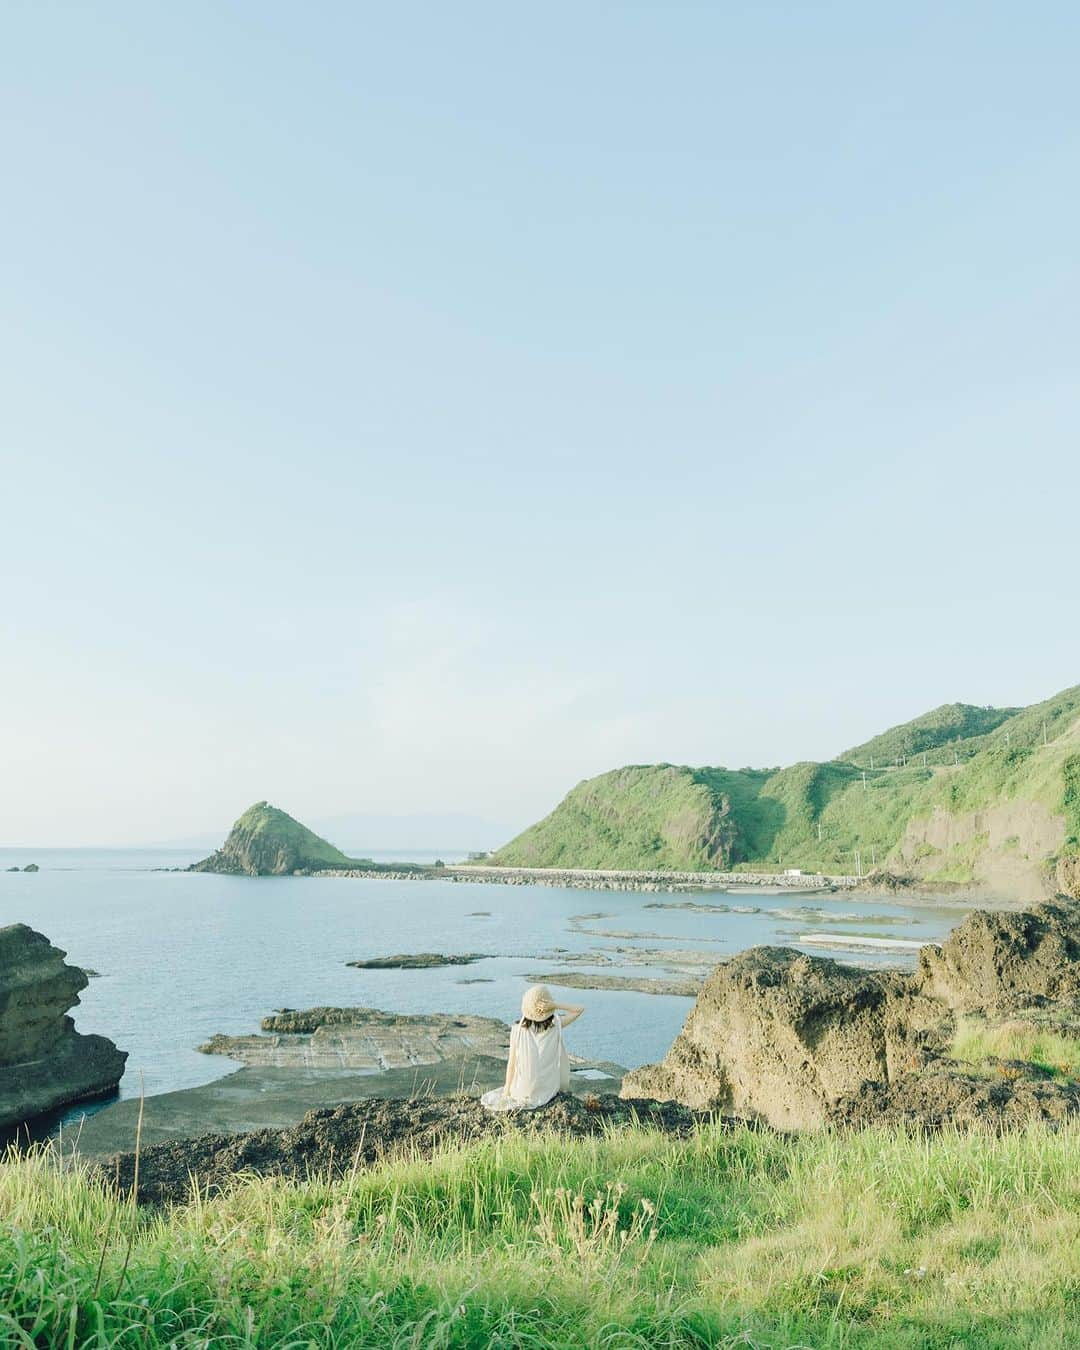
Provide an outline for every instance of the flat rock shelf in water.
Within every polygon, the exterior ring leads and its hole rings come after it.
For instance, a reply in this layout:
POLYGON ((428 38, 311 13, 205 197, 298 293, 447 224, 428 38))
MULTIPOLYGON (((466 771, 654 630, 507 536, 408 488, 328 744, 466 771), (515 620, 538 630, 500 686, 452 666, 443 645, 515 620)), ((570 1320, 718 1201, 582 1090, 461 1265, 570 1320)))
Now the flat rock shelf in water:
POLYGON ((447 955, 435 953, 418 953, 414 954, 401 954, 350 961, 345 964, 351 967, 361 969, 430 969, 448 966, 470 965, 484 959, 486 954, 474 953, 447 955))
POLYGON ((653 995, 665 995, 695 998, 701 990, 704 978, 704 971, 700 976, 666 977, 642 977, 605 974, 593 974, 575 971, 556 972, 526 975, 529 982, 548 984, 558 987, 592 990, 614 990, 635 992, 653 995))
POLYGON ((280 1068, 347 1069, 372 1073, 393 1069, 427 1066, 470 1055, 506 1056, 509 1040, 509 1027, 497 1019, 464 1014, 396 1014, 369 1008, 351 1008, 324 1008, 302 1011, 286 1010, 262 1020, 262 1034, 236 1036, 216 1035, 200 1048, 203 1053, 224 1055, 248 1066, 271 1066, 280 1068))

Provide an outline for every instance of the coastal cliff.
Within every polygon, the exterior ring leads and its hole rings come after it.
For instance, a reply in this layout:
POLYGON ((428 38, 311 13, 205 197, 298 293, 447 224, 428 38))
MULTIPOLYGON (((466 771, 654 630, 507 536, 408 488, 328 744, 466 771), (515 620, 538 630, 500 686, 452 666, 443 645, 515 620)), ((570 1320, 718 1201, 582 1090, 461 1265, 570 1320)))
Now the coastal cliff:
POLYGON ((234 824, 223 846, 207 858, 191 866, 190 871, 253 876, 287 875, 321 869, 349 868, 356 862, 282 810, 263 801, 248 808, 234 824))
POLYGON ((51 945, 47 938, 22 923, 0 928, 0 1129, 9 1130, 37 1117, 85 1099, 106 1095, 117 1088, 128 1056, 105 1037, 77 1033, 67 1010, 80 1002, 77 994, 89 984, 86 972, 65 962, 65 953, 51 945))
POLYGON ((878 872, 933 887, 977 886, 987 892, 1028 900, 1044 899, 1057 891, 1080 897, 1080 685, 1022 710, 951 703, 895 728, 826 762, 804 762, 777 769, 693 767, 664 764, 628 766, 579 783, 551 813, 494 853, 488 862, 497 867, 715 871, 796 869, 817 875, 878 872))

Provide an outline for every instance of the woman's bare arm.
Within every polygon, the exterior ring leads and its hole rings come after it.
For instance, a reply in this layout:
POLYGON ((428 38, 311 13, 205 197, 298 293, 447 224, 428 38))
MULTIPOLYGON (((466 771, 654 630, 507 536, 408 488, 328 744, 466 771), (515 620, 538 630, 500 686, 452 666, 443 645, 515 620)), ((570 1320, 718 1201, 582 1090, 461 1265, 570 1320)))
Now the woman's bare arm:
POLYGON ((509 1092, 516 1067, 516 1046, 514 1036, 512 1032, 510 1040, 510 1044, 504 1088, 505 1091, 509 1092))
POLYGON ((582 1006, 555 1004, 555 1008, 562 1014, 560 1020, 563 1027, 567 1026, 581 1016, 586 1009, 582 1006))

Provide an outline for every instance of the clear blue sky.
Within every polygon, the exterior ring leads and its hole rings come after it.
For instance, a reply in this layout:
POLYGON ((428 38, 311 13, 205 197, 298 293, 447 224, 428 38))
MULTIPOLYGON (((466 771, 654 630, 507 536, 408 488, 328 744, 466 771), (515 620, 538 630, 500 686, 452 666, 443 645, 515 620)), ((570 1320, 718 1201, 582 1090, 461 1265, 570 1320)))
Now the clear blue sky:
POLYGON ((295 813, 472 811, 517 826, 544 812, 579 778, 628 761, 771 764, 828 755, 943 701, 1028 703, 1080 680, 1077 609, 1080 371, 1080 8, 1073 3, 569 4, 10 4, 2 44, 2 520, 0 843, 110 843, 224 828, 250 801, 266 796, 295 813))

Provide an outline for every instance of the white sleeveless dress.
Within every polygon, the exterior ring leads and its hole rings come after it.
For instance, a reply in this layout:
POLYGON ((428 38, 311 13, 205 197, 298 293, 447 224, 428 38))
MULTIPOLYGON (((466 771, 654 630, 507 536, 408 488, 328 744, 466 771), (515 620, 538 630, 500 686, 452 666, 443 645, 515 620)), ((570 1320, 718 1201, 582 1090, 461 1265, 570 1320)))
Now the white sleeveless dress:
POLYGON ((510 1084, 487 1092, 481 1098, 482 1105, 493 1111, 533 1109, 548 1103, 558 1092, 568 1090, 570 1073, 569 1056, 564 1043, 560 1016, 555 1013, 551 1027, 544 1031, 524 1027, 519 1021, 511 1027, 510 1049, 515 1058, 515 1071, 510 1084))

